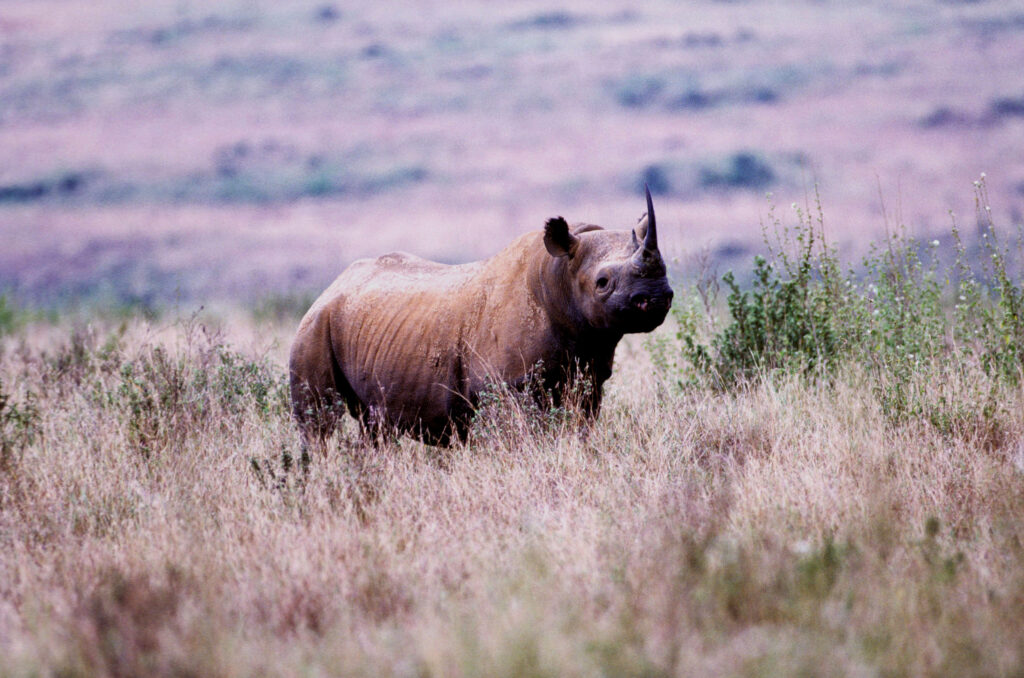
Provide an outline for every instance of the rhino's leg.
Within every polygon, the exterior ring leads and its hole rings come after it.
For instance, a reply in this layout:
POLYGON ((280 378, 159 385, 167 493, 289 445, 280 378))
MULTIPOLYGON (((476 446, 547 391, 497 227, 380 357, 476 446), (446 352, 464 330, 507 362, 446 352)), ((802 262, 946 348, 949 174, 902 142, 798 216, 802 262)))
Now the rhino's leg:
POLYGON ((307 382, 293 382, 291 387, 293 416, 299 427, 303 440, 303 452, 307 451, 312 447, 326 452, 326 441, 337 428, 340 410, 335 402, 337 398, 331 388, 319 388, 307 382))
POLYGON ((469 434, 471 419, 471 415, 460 410, 452 413, 452 416, 439 423, 435 423, 431 426, 423 425, 413 432, 428 445, 448 447, 457 442, 465 442, 469 434))
POLYGON ((377 448, 381 447, 387 439, 389 431, 387 425, 387 419, 381 405, 372 405, 365 407, 358 405, 350 405, 350 412, 358 420, 360 433, 360 441, 362 445, 377 448))
POLYGON ((593 423, 599 415, 603 397, 603 385, 611 377, 614 352, 614 345, 609 355, 593 359, 579 366, 576 375, 578 382, 577 388, 580 399, 580 405, 589 424, 593 423))
POLYGON ((312 446, 326 452, 326 441, 336 429, 347 405, 353 416, 360 417, 360 404, 335 357, 330 330, 328 314, 324 313, 302 328, 293 345, 290 358, 290 387, 293 415, 303 436, 304 449, 312 446))
POLYGON ((597 369, 595 365, 572 360, 566 367, 558 366, 548 369, 543 369, 538 373, 527 376, 523 386, 541 408, 552 407, 557 408, 567 406, 579 409, 586 420, 594 420, 599 415, 602 400, 603 384, 610 374, 610 369, 604 371, 597 369))

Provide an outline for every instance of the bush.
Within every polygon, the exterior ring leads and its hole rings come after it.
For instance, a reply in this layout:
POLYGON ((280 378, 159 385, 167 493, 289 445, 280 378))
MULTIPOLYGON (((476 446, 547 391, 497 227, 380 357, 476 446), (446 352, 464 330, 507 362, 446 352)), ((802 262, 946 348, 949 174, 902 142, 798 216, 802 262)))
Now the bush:
POLYGON ((27 314, 10 301, 6 295, 0 294, 0 336, 12 333, 24 324, 27 319, 27 314))
POLYGON ((1017 233, 1015 253, 999 236, 992 220, 984 180, 976 182, 976 205, 982 232, 977 253, 972 255, 962 241, 955 220, 950 233, 956 260, 945 266, 940 262, 937 240, 923 245, 897 229, 882 244, 871 248, 858 270, 844 265, 835 250, 826 244, 821 203, 816 201, 816 213, 795 206, 797 222, 793 228, 784 227, 772 208, 763 227, 768 256, 756 255, 746 288, 731 271, 723 276, 728 317, 718 330, 714 303, 679 303, 672 311, 678 325, 677 346, 683 361, 674 362, 663 344, 654 348, 655 363, 673 373, 676 383, 707 383, 730 391, 775 374, 794 374, 827 383, 848 372, 868 378, 883 410, 893 422, 919 418, 946 432, 999 438, 1002 414, 996 394, 1000 386, 1019 386, 1024 362, 1024 291, 1012 263, 1021 261, 1023 235, 1017 233))
POLYGON ((9 471, 19 459, 24 448, 33 443, 39 433, 39 415, 33 394, 29 393, 19 402, 15 401, 14 396, 4 390, 4 383, 0 380, 0 473, 9 471))
POLYGON ((288 408, 288 393, 285 375, 266 360, 247 357, 231 349, 216 332, 210 331, 193 318, 182 322, 185 339, 184 345, 169 347, 153 342, 146 342, 130 350, 124 347, 125 325, 101 342, 93 330, 73 330, 68 343, 49 355, 43 356, 41 380, 52 392, 61 393, 85 390, 91 401, 121 424, 128 448, 147 458, 173 448, 201 428, 215 427, 219 430, 233 430, 244 416, 254 414, 263 420, 286 415, 288 408))
MULTIPOLYGON (((822 375, 834 370, 850 337, 845 336, 857 330, 848 316, 854 308, 844 293, 851 279, 841 273, 836 253, 824 245, 822 216, 816 225, 805 212, 798 211, 798 223, 794 231, 780 234, 781 224, 772 208, 768 215, 775 229, 776 243, 769 243, 768 228, 764 229, 770 257, 755 256, 750 289, 745 291, 730 270, 721 279, 728 291, 727 305, 731 322, 704 343, 699 340, 694 317, 674 311, 681 328, 678 335, 685 355, 700 375, 722 388, 730 388, 777 369, 822 375)), ((714 310, 705 302, 706 314, 714 310)))
POLYGON ((283 378, 264 361, 251 360, 231 350, 215 336, 203 330, 182 351, 172 352, 161 346, 150 346, 138 355, 121 363, 117 389, 107 395, 108 405, 125 418, 130 444, 145 456, 183 439, 202 423, 215 423, 225 426, 245 412, 254 411, 263 418, 286 411, 288 406, 287 388, 283 378))

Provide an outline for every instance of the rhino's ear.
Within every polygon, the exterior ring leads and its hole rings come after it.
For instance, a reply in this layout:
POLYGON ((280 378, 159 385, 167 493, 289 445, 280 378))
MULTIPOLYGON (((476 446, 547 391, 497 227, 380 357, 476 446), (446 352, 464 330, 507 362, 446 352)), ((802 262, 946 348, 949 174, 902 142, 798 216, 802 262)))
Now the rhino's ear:
POLYGON ((556 217, 546 221, 544 233, 544 244, 549 254, 554 257, 573 256, 579 244, 579 238, 572 234, 566 221, 561 217, 556 217))

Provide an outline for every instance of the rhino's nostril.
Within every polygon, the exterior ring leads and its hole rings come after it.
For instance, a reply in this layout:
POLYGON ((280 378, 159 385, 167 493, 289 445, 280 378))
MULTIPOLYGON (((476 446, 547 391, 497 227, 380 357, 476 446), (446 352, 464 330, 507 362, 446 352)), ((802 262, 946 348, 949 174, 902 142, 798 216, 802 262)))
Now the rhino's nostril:
POLYGON ((663 310, 668 309, 671 305, 673 295, 670 290, 668 293, 654 295, 640 294, 633 295, 630 299, 630 306, 635 309, 644 312, 651 310, 663 310))

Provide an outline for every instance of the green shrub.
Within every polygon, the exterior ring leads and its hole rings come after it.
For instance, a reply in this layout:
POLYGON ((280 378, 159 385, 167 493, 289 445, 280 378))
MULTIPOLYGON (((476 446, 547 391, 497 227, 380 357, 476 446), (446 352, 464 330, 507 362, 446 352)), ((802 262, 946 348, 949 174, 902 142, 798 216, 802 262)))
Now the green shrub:
MULTIPOLYGON (((775 370, 823 375, 833 371, 859 328, 851 322, 858 313, 846 291, 850 286, 850 278, 841 274, 837 255, 824 242, 822 216, 816 224, 805 212, 798 210, 798 225, 791 231, 782 229, 773 209, 769 214, 776 242, 772 244, 765 226, 765 240, 769 250, 769 258, 759 255, 754 258, 750 289, 744 289, 731 271, 721 277, 729 294, 726 298, 730 321, 705 344, 698 338, 697 323, 692 314, 677 307, 673 312, 681 328, 678 335, 684 353, 697 372, 721 388, 732 388, 775 370)), ((706 313, 715 312, 705 303, 706 313)))
POLYGON ((254 320, 259 323, 293 324, 297 325, 301 319, 316 299, 317 294, 309 292, 292 292, 290 293, 269 295, 257 301, 251 308, 251 313, 254 320))
POLYGON ((20 402, 16 402, 13 395, 4 390, 4 382, 0 381, 0 473, 9 471, 17 461, 25 447, 33 443, 40 431, 39 413, 35 405, 35 399, 32 393, 28 393, 20 402))
POLYGON ((124 339, 127 328, 125 324, 102 340, 93 329, 75 329, 65 345, 42 357, 42 381, 53 393, 73 392, 85 384, 90 398, 122 425, 128 446, 147 458, 177 444, 203 427, 218 427, 224 430, 236 429, 242 417, 254 414, 262 420, 288 415, 288 397, 286 376, 266 359, 246 356, 230 348, 216 332, 211 332, 193 318, 183 322, 185 341, 177 346, 166 346, 150 341, 128 347, 124 339))
POLYGON ((815 214, 794 205, 797 223, 785 228, 772 207, 764 230, 768 256, 756 255, 746 287, 730 271, 724 275, 727 316, 720 324, 719 311, 700 288, 673 308, 679 362, 665 342, 650 345, 655 364, 679 384, 706 383, 727 391, 776 374, 797 374, 826 383, 850 372, 866 377, 884 412, 894 422, 920 419, 951 435, 980 435, 994 442, 1005 433, 1005 413, 1000 409, 999 388, 1020 385, 1024 360, 1024 295, 1014 263, 1022 260, 1024 236, 1017 232, 1014 252, 1000 237, 991 217, 984 180, 975 183, 978 221, 982 228, 976 252, 967 249, 954 220, 951 231, 954 261, 942 264, 938 239, 924 245, 897 229, 880 244, 872 247, 858 269, 843 265, 835 249, 827 244, 820 200, 815 203, 815 214))
POLYGON ((578 378, 562 391, 552 391, 545 385, 542 363, 538 362, 523 383, 517 386, 500 383, 491 383, 480 395, 469 421, 470 435, 473 440, 495 443, 502 441, 520 441, 528 438, 549 435, 557 431, 576 430, 585 425, 586 413, 593 405, 593 384, 585 378, 578 378))
POLYGON ((0 335, 8 333, 14 329, 15 317, 14 309, 10 305, 7 299, 6 295, 0 295, 0 335))
POLYGON ((189 434, 197 424, 212 422, 230 426, 230 422, 246 412, 253 411, 263 418, 287 411, 288 396, 284 377, 263 360, 252 360, 233 351, 217 338, 204 330, 181 350, 173 352, 161 346, 147 346, 140 354, 121 363, 117 388, 108 395, 108 404, 125 417, 130 443, 146 457, 158 447, 172 444, 189 434))
POLYGON ((29 316, 25 311, 21 309, 4 294, 0 294, 0 336, 13 333, 23 326, 29 320, 29 316))

